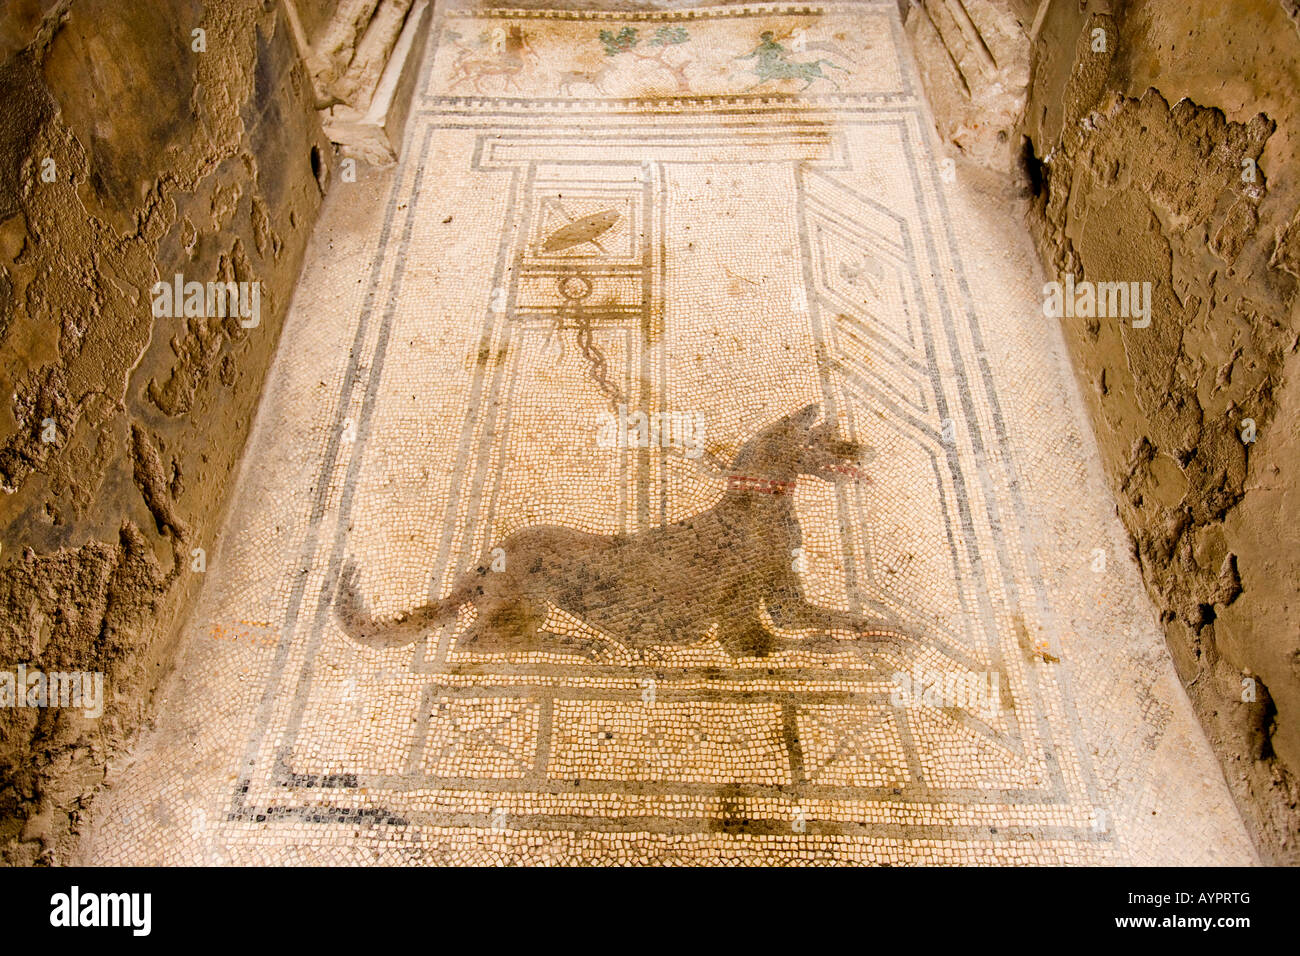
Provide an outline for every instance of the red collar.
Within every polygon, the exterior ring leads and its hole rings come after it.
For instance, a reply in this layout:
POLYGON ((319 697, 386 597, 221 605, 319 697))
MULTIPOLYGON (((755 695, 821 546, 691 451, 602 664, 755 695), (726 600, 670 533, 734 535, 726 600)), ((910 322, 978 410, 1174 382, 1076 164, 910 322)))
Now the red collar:
POLYGON ((727 490, 748 491, 777 495, 793 493, 796 487, 797 480, 783 481, 771 479, 757 478, 739 475, 729 475, 727 479, 727 490))

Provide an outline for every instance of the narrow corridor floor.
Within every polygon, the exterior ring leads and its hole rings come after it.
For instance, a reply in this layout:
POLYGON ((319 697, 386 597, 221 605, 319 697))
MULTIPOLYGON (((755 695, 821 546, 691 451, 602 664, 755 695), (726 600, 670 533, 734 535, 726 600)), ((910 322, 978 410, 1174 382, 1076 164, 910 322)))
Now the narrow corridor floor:
POLYGON ((1109 497, 1057 331, 1042 315, 1039 279, 1012 202, 994 203, 941 158, 893 1, 805 6, 741 5, 650 12, 440 9, 398 167, 334 183, 299 285, 222 535, 154 726, 110 775, 82 844, 82 862, 147 864, 510 863, 1243 864, 1256 858, 1172 666, 1109 497))

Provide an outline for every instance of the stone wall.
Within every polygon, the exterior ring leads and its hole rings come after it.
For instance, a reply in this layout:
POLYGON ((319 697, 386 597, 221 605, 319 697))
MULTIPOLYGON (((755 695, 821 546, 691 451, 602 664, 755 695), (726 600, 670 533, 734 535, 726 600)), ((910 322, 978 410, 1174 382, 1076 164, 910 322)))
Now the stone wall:
POLYGON ((1032 73, 1021 131, 1026 188, 1032 195, 1029 223, 1050 278, 1152 283, 1151 323, 1108 317, 1068 317, 1061 320, 1095 428, 1106 471, 1179 671, 1266 860, 1300 862, 1297 775, 1300 771, 1300 490, 1300 313, 1296 293, 1300 262, 1300 29, 1295 4, 1270 0, 1138 0, 1110 3, 1051 0, 1043 5, 1032 33, 1032 73))
POLYGON ((396 160, 416 82, 417 71, 432 20, 432 0, 282 0, 300 53, 306 65, 325 132, 333 142, 340 145, 344 156, 359 158, 376 165, 388 165, 396 160))
POLYGON ((0 708, 0 858, 7 862, 59 861, 84 801, 102 778, 105 765, 148 711, 150 694, 173 655, 177 622, 202 584, 198 549, 209 555, 330 168, 330 147, 320 130, 311 86, 279 3, 258 0, 12 0, 0 8, 0 281, 0 526, 0 668, 104 672, 106 705, 98 720, 73 709, 0 708), (229 316, 154 317, 153 284, 181 273, 187 281, 261 282, 260 322, 229 316))
POLYGON ((904 4, 905 25, 940 135, 967 159, 1003 173, 1007 171, 1013 135, 1023 112, 1029 79, 1030 38, 1038 4, 1033 0, 915 0, 904 4))

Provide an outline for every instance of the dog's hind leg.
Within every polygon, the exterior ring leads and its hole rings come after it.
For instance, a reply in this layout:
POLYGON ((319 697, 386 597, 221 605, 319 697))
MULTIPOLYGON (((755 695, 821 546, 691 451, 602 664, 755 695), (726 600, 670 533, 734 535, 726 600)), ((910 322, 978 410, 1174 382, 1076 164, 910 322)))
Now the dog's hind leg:
POLYGON ((477 612, 475 620, 457 640, 457 649, 483 653, 502 653, 521 650, 536 649, 540 629, 545 620, 545 608, 517 595, 476 602, 477 612))
POLYGON ((599 658, 609 648, 605 642, 593 637, 555 633, 544 628, 547 617, 547 606, 545 602, 536 603, 516 595, 486 605, 480 609, 475 619, 456 641, 457 651, 487 654, 501 654, 524 651, 537 651, 580 656, 591 659, 599 658))
POLYGON ((778 647, 778 637, 765 627, 758 618, 757 613, 740 619, 720 622, 716 640, 732 658, 749 657, 765 657, 778 647))

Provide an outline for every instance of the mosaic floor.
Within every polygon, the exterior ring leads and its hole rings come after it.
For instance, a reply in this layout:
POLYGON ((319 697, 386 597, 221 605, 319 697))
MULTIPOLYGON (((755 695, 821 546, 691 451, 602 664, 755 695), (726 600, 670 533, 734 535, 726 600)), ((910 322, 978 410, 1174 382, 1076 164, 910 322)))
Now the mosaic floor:
POLYGON ((852 4, 679 9, 649 13, 440 9, 401 165, 334 186, 287 325, 224 532, 157 719, 97 804, 81 859, 98 864, 507 863, 1241 864, 1256 860, 1217 767, 1178 684, 1103 482, 1057 333, 1041 316, 1040 282, 1010 202, 991 200, 938 154, 893 0, 852 4))

